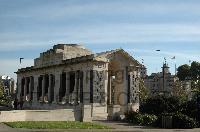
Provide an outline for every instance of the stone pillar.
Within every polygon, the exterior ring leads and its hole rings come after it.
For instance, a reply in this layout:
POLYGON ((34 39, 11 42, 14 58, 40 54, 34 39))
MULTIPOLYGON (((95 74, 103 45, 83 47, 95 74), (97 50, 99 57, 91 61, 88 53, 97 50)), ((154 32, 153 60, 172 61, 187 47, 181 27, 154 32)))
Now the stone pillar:
POLYGON ((34 84, 34 79, 32 75, 30 78, 30 100, 32 101, 33 100, 33 96, 34 84))
POLYGON ((29 92, 27 97, 29 102, 31 98, 31 77, 28 77, 29 81, 28 86, 29 92))
POLYGON ((69 72, 66 72, 66 94, 65 92, 66 99, 66 103, 69 103, 69 99, 70 85, 70 77, 69 72))
POLYGON ((51 74, 47 75, 49 76, 49 81, 48 94, 48 101, 49 103, 51 98, 51 94, 52 82, 52 78, 51 74))
POLYGON ((21 87, 22 83, 21 85, 22 81, 22 78, 18 76, 17 79, 17 99, 20 100, 21 91, 22 91, 21 89, 22 85, 21 87))
POLYGON ((60 82, 60 78, 61 72, 57 71, 55 74, 55 81, 54 94, 54 103, 57 103, 59 100, 59 94, 60 82))
POLYGON ((90 85, 89 78, 89 71, 83 71, 83 100, 84 102, 82 103, 86 104, 90 104, 90 87, 89 83, 90 85))
MULTIPOLYGON (((109 86, 108 81, 108 73, 105 69, 104 74, 105 79, 104 83, 104 87, 105 91, 104 90, 105 93, 105 97, 104 95, 105 98, 105 102, 107 108, 108 95, 107 91, 108 93, 108 84, 109 86)), ((106 110, 107 110, 107 109, 106 108, 106 110)), ((107 111, 106 112, 107 114, 107 111)))
MULTIPOLYGON (((124 91, 126 94, 124 97, 124 103, 122 104, 127 104, 131 101, 129 101, 130 99, 130 94, 129 96, 130 88, 129 90, 130 85, 129 81, 130 79, 128 73, 129 75, 128 70, 129 72, 128 67, 127 67, 123 70, 125 71, 124 74, 124 91)), ((127 106, 125 105, 124 106, 123 108, 125 112, 126 111, 128 110, 128 105, 127 106)))
POLYGON ((79 76, 80 72, 78 71, 77 71, 75 76, 76 80, 76 88, 75 86, 76 90, 75 88, 76 92, 75 99, 75 104, 78 104, 79 102, 79 95, 80 91, 79 93, 80 87, 79 88, 80 84, 79 76))
POLYGON ((25 81, 24 90, 24 99, 23 97, 24 101, 26 101, 27 91, 27 77, 25 77, 25 81))
POLYGON ((45 89, 45 75, 43 75, 42 78, 42 102, 44 102, 45 89))
POLYGON ((39 86, 38 82, 39 84, 38 79, 39 76, 37 75, 32 76, 34 77, 34 83, 33 81, 34 85, 33 96, 33 102, 38 102, 38 86, 39 88, 38 84, 39 86))
POLYGON ((77 91, 77 88, 76 90, 77 86, 77 74, 78 73, 74 72, 75 76, 75 80, 74 91, 72 93, 71 100, 73 104, 76 104, 76 97, 77 93, 76 95, 77 91))
POLYGON ((110 74, 109 79, 109 104, 112 105, 112 76, 110 74))
POLYGON ((91 115, 92 111, 92 106, 90 105, 86 105, 82 103, 81 104, 81 119, 82 117, 81 121, 86 122, 92 122, 92 113, 91 115))
POLYGON ((83 103, 84 102, 83 95, 83 91, 84 85, 83 87, 84 80, 84 76, 85 76, 83 71, 80 71, 79 78, 79 95, 80 103, 83 103))

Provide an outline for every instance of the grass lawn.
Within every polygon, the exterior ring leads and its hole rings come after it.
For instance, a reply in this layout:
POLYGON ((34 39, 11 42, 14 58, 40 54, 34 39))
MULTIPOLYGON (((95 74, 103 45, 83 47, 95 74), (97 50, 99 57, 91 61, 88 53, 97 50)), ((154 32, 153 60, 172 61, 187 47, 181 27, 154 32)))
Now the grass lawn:
POLYGON ((21 121, 17 122, 5 122, 5 124, 13 128, 20 128, 37 129, 111 129, 110 127, 101 125, 95 123, 85 122, 69 121, 21 121))

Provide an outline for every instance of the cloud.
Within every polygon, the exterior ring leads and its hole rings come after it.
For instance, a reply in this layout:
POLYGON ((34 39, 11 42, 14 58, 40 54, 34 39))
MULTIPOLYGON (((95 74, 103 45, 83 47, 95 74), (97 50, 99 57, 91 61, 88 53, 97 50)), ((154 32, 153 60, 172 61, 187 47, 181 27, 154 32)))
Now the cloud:
POLYGON ((168 61, 171 61, 171 59, 174 55, 176 58, 176 60, 184 60, 189 61, 187 60, 199 61, 199 56, 200 56, 198 51, 197 49, 195 53, 195 50, 191 51, 190 50, 186 51, 180 51, 174 52, 168 51, 166 48, 166 51, 162 51, 156 52, 155 50, 139 49, 124 49, 127 51, 131 54, 138 54, 138 53, 140 54, 140 58, 146 58, 147 61, 152 63, 152 61, 156 60, 154 61, 161 60, 162 58, 162 61, 165 56, 168 61))
MULTIPOLYGON (((159 43, 166 42, 200 42, 200 25, 196 24, 192 25, 180 24, 138 24, 116 23, 113 24, 105 24, 100 26, 94 25, 89 25, 85 27, 77 26, 78 27, 55 28, 50 28, 46 30, 39 32, 36 30, 31 31, 31 33, 21 32, 23 33, 18 32, 14 33, 12 32, 0 33, 0 37, 1 47, 0 51, 14 50, 32 48, 38 48, 52 44, 52 45, 59 42, 87 43, 92 44, 107 43, 105 44, 112 43, 141 43, 146 42, 144 43, 161 42, 159 43), (49 31, 54 30, 54 33, 49 31)), ((200 43, 196 43, 196 45, 200 45, 200 43)))
POLYGON ((16 17, 27 18, 46 19, 50 20, 57 19, 63 19, 64 17, 71 18, 78 17, 90 14, 91 16, 92 14, 99 15, 109 15, 113 16, 120 15, 126 15, 133 16, 137 14, 170 14, 175 13, 172 15, 177 15, 175 14, 180 13, 186 15, 188 14, 193 15, 200 15, 199 2, 185 2, 187 1, 182 2, 178 2, 172 1, 173 2, 145 1, 131 1, 125 1, 88 1, 80 2, 82 1, 77 2, 61 1, 55 3, 55 1, 49 1, 48 3, 44 2, 40 3, 37 5, 33 4, 31 5, 27 3, 25 8, 21 9, 18 9, 21 7, 17 7, 16 6, 17 10, 12 10, 4 14, 4 16, 11 17, 9 16, 16 17), (23 11, 26 10, 26 12, 23 11))

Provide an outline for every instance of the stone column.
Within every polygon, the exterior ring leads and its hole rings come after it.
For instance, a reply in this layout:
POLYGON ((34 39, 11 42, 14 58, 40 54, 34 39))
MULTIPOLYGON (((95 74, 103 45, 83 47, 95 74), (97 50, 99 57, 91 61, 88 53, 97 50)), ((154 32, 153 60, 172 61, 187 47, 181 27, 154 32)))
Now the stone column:
POLYGON ((127 66, 124 73, 124 91, 127 93, 127 96, 124 97, 124 104, 127 104, 129 101, 130 100, 130 96, 129 94, 128 91, 131 92, 129 91, 130 84, 129 81, 130 79, 128 74, 130 74, 128 73, 128 67, 127 66), (129 97, 128 97, 129 96, 129 97), (129 100, 128 100, 129 99, 129 100))
POLYGON ((112 77, 113 76, 109 75, 109 104, 112 105, 112 77))
MULTIPOLYGON (((105 92, 105 96, 104 96, 105 97, 105 103, 107 108, 107 101, 108 101, 108 85, 110 85, 108 84, 108 72, 106 70, 104 72, 105 81, 104 81, 104 89, 106 90, 104 91, 105 92)), ((107 109, 106 110, 107 110, 107 109)), ((106 111, 107 112, 107 111, 106 111)))
POLYGON ((48 102, 52 101, 51 100, 51 92, 52 82, 52 78, 51 74, 47 75, 49 76, 49 81, 48 94, 48 102))
POLYGON ((24 90, 24 101, 26 101, 27 91, 27 77, 23 78, 25 79, 24 90))
POLYGON ((66 94, 65 92, 66 99, 66 103, 69 103, 69 99, 70 85, 70 77, 69 72, 66 72, 66 94))
POLYGON ((43 75, 42 78, 42 102, 44 102, 45 89, 45 75, 43 75))
POLYGON ((80 84, 79 86, 80 82, 79 77, 80 72, 78 71, 77 71, 75 76, 76 80, 76 84, 75 82, 76 86, 75 89, 76 87, 75 91, 76 89, 75 101, 76 105, 79 101, 79 95, 80 91, 79 93, 80 87, 79 88, 80 84))
POLYGON ((75 76, 74 80, 75 78, 74 91, 72 93, 71 102, 72 100, 73 104, 76 104, 76 100, 77 86, 77 73, 75 72, 74 71, 75 76))
POLYGON ((31 98, 32 88, 32 77, 30 75, 29 80, 30 78, 29 85, 29 99, 31 102, 31 98))
POLYGON ((22 84, 22 78, 18 76, 17 79, 17 99, 20 100, 21 90, 22 92, 21 86, 22 88, 21 84, 22 86, 21 82, 22 84))
POLYGON ((55 74, 55 81, 54 94, 54 103, 57 103, 59 100, 59 94, 60 82, 60 78, 61 72, 57 71, 55 74))
POLYGON ((83 71, 83 98, 84 104, 90 104, 90 86, 89 83, 90 85, 89 79, 89 75, 88 71, 83 71))
POLYGON ((31 76, 31 102, 33 100, 33 96, 34 88, 34 78, 35 77, 31 76))
POLYGON ((33 102, 38 102, 38 86, 39 88, 38 84, 39 86, 38 82, 39 84, 38 79, 39 76, 37 75, 32 76, 34 77, 34 84, 33 97, 33 102))
POLYGON ((31 77, 28 77, 29 81, 28 86, 29 92, 27 98, 28 96, 28 101, 30 101, 31 97, 31 77))

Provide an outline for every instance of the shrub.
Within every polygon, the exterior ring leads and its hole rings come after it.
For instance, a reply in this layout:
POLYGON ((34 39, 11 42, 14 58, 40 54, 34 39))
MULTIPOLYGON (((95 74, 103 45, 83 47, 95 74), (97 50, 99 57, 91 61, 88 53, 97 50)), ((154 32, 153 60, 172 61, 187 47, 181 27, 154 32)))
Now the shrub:
POLYGON ((126 121, 127 121, 134 124, 141 125, 150 125, 154 124, 157 119, 157 116, 150 114, 143 114, 131 111, 126 113, 125 112, 125 117, 126 121))
POLYGON ((198 127, 198 125, 197 121, 192 118, 191 118, 186 115, 179 113, 177 113, 173 115, 173 128, 184 128, 182 129, 187 128, 194 128, 198 127))
POLYGON ((157 119, 158 119, 156 115, 150 114, 152 115, 148 114, 144 114, 143 117, 143 121, 142 125, 154 125, 157 119))
POLYGON ((157 115, 161 115, 159 114, 166 112, 170 113, 175 111, 179 111, 181 103, 181 100, 175 97, 169 97, 159 96, 155 96, 157 97, 148 98, 145 103, 143 103, 140 107, 140 112, 145 113, 157 115))
POLYGON ((135 116, 139 113, 133 111, 129 111, 125 113, 125 120, 128 122, 133 123, 135 119, 134 120, 135 116))
POLYGON ((156 127, 162 127, 162 116, 172 116, 172 128, 187 129, 191 128, 195 128, 198 127, 198 124, 196 120, 192 118, 189 117, 189 116, 179 113, 163 113, 159 115, 157 120, 156 121, 154 125, 156 127))
POLYGON ((196 116, 198 115, 197 102, 196 100, 192 100, 190 101, 184 102, 181 106, 181 112, 180 110, 181 113, 195 119, 199 118, 196 116))

